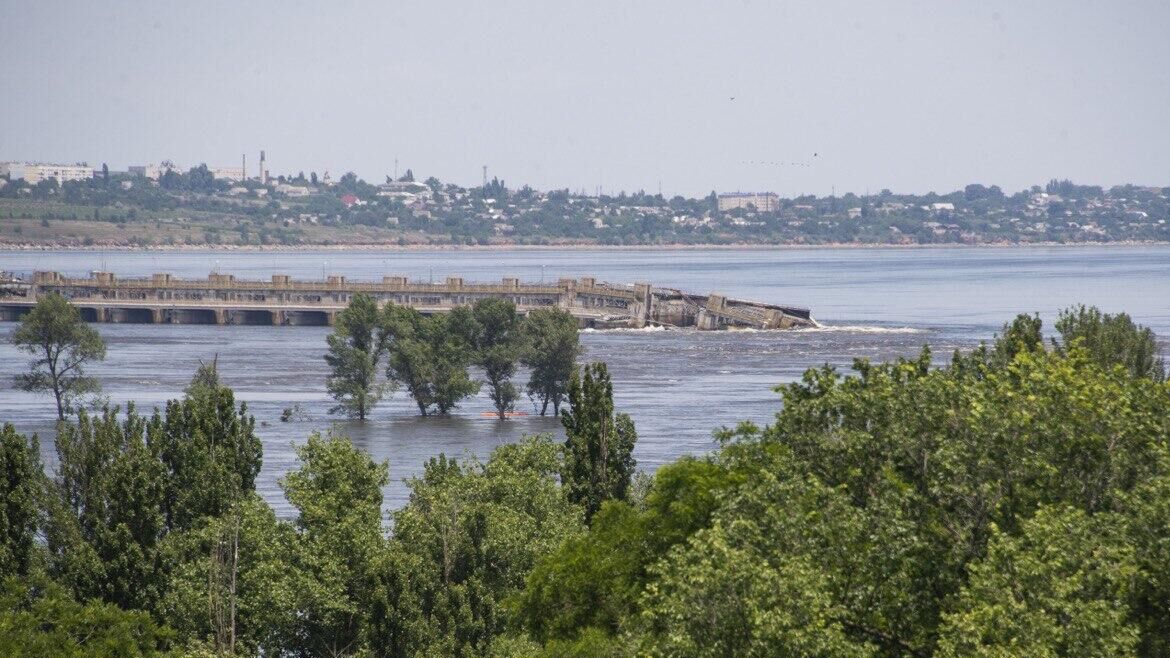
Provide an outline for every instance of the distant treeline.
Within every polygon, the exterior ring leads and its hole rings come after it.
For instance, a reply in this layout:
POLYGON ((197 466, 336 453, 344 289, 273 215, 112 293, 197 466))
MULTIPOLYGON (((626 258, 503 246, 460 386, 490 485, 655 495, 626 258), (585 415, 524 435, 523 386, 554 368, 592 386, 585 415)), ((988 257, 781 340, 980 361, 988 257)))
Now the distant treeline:
POLYGON ((257 180, 235 182, 217 178, 202 164, 184 172, 170 168, 158 181, 115 173, 59 184, 54 178, 31 185, 21 180, 0 179, 0 216, 123 222, 146 221, 182 214, 206 232, 182 238, 187 242, 215 244, 295 244, 308 241, 345 243, 355 239, 350 227, 375 229, 362 239, 383 242, 453 244, 905 244, 1170 241, 1170 187, 1122 185, 1106 188, 1057 179, 1010 194, 995 185, 972 184, 947 193, 900 194, 884 189, 874 194, 802 195, 744 208, 720 211, 717 192, 694 198, 637 192, 592 196, 560 190, 509 189, 503 180, 493 179, 483 186, 466 188, 431 178, 415 184, 413 172, 379 187, 348 173, 332 182, 314 174, 278 177, 263 185, 257 180), (61 205, 69 210, 37 209, 36 205, 61 205), (411 193, 392 186, 408 183, 411 193))

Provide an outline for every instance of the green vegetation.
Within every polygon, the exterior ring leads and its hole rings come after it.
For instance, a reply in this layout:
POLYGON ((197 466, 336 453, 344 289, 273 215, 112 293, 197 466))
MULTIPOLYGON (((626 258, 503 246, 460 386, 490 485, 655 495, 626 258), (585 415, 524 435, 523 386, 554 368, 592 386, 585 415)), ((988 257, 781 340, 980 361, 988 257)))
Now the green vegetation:
POLYGON ((948 193, 897 194, 888 190, 862 195, 776 197, 765 211, 754 206, 720 211, 716 194, 694 198, 637 192, 590 196, 565 190, 510 189, 498 178, 481 187, 463 187, 429 178, 423 184, 404 179, 374 186, 349 172, 333 183, 312 175, 279 176, 264 186, 254 179, 237 184, 215 179, 205 166, 182 172, 171 170, 159 181, 118 173, 57 185, 54 179, 33 185, 0 179, 0 243, 82 245, 333 245, 337 244, 456 245, 506 245, 592 244, 609 245, 710 244, 989 244, 1053 242, 1170 241, 1170 188, 1128 185, 1105 188, 1057 180, 1009 195, 995 185, 972 184, 948 193))
POLYGON ((33 309, 21 319, 20 325, 12 337, 16 347, 35 356, 30 366, 30 372, 16 376, 16 386, 24 390, 50 392, 54 395, 59 419, 63 421, 79 398, 96 394, 101 390, 97 380, 85 375, 84 368, 88 362, 105 359, 106 347, 100 335, 82 320, 80 311, 59 294, 53 293, 39 298, 33 309))
POLYGON ((362 421, 381 398, 386 387, 377 381, 379 360, 384 346, 377 340, 380 317, 377 303, 367 295, 359 293, 354 296, 346 308, 336 315, 334 332, 327 338, 329 348, 324 360, 332 367, 332 374, 327 383, 327 389, 339 404, 331 409, 331 413, 343 412, 362 421))
POLYGON ((524 332, 526 345, 521 357, 522 364, 532 370, 526 389, 528 396, 540 405, 540 414, 545 416, 551 403, 555 415, 559 415, 561 406, 567 400, 569 383, 573 373, 573 368, 581 352, 577 322, 568 312, 557 309, 538 309, 531 312, 525 320, 524 332))
POLYGON ((566 431, 565 468, 560 477, 569 500, 584 507, 586 521, 590 520, 606 500, 626 500, 636 463, 632 455, 637 436, 632 419, 625 413, 615 415, 612 384, 605 363, 596 362, 585 366, 580 376, 575 372, 570 381, 568 393, 571 408, 563 416, 562 423, 566 431))
POLYGON ((339 403, 330 412, 342 412, 363 421, 388 388, 400 386, 413 398, 421 415, 449 413, 460 401, 480 391, 481 383, 472 379, 469 368, 477 365, 483 374, 500 421, 505 419, 521 395, 512 380, 521 362, 533 370, 527 387, 530 398, 540 401, 543 416, 551 403, 556 414, 568 393, 568 380, 580 350, 576 322, 569 313, 555 309, 542 309, 522 318, 511 301, 488 297, 444 315, 425 316, 413 308, 388 303, 381 311, 371 297, 358 293, 337 317, 334 331, 328 338, 329 350, 325 357, 332 370, 326 388, 339 403), (385 368, 385 381, 378 378, 380 369, 385 368))
POLYGON ((36 436, 29 440, 17 433, 12 425, 6 423, 0 430, 0 573, 21 576, 28 576, 33 566, 36 553, 35 539, 42 472, 36 436))
POLYGON ((480 384, 471 379, 468 370, 474 355, 468 336, 473 319, 470 310, 465 306, 445 315, 424 316, 413 308, 388 304, 384 310, 381 340, 387 351, 387 377, 405 388, 414 400, 421 415, 426 416, 433 411, 443 415, 455 408, 461 400, 478 392, 480 384))
POLYGON ((1056 345, 1058 349, 1066 349, 1079 343, 1100 366, 1107 367, 1116 364, 1123 365, 1134 377, 1149 377, 1159 381, 1165 378, 1165 366, 1160 358, 1156 337, 1150 329, 1138 327, 1125 312, 1116 315, 1104 314, 1094 307, 1087 309, 1084 305, 1063 311, 1054 326, 1061 335, 1061 342, 1056 345))
POLYGON ((472 334, 470 341, 476 355, 476 363, 483 371, 491 398, 500 420, 504 420, 507 412, 512 410, 520 394, 511 379, 515 374, 521 353, 523 337, 521 320, 512 301, 498 298, 486 298, 476 302, 472 309, 472 334))
MULTIPOLYGON (((484 461, 434 457, 410 483, 411 499, 384 524, 381 492, 391 474, 343 438, 314 436, 298 448, 299 466, 281 480, 296 519, 283 521, 254 492, 261 455, 248 412, 218 380, 213 364, 201 368, 187 396, 148 417, 113 409, 62 423, 56 440, 60 464, 51 478, 40 469, 33 442, 7 427, 0 433, 0 556, 7 577, 0 592, 0 653, 16 656, 727 656, 1156 658, 1170 649, 1170 385, 1143 355, 1149 332, 1127 319, 1074 308, 1060 317, 1058 340, 1046 345, 1035 316, 1018 316, 994 341, 936 367, 930 352, 884 364, 857 360, 850 375, 825 366, 777 389, 784 403, 771 426, 745 424, 716 432, 717 450, 666 464, 645 482, 633 477, 633 423, 613 409, 612 385, 603 364, 589 364, 569 380, 564 445, 542 435, 499 447, 484 461)), ((470 309, 442 327, 449 336, 476 337, 476 314, 470 309)), ((395 342, 427 321, 393 307, 395 342)))

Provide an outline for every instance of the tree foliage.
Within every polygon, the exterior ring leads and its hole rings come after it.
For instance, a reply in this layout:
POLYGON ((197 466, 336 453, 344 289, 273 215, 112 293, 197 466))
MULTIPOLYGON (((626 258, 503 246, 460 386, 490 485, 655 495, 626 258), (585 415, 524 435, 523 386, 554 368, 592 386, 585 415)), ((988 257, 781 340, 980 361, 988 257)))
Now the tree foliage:
POLYGON ((540 404, 540 415, 545 415, 551 403, 555 415, 559 415, 561 406, 567 399, 569 385, 577 359, 581 353, 577 323, 576 319, 566 311, 558 309, 537 309, 528 314, 523 325, 525 345, 521 360, 531 371, 526 390, 529 397, 540 404))
POLYGON ((28 577, 36 562, 36 536, 39 525, 38 521, 44 477, 40 460, 37 438, 33 436, 31 440, 18 433, 11 424, 5 424, 0 430, 0 573, 12 576, 28 577))
POLYGON ((1091 516, 1074 507, 1042 507, 1012 536, 993 527, 985 558, 973 565, 969 580, 957 596, 957 611, 944 616, 938 653, 939 657, 1020 655, 1086 658, 1098 656, 1135 656, 1140 631, 1129 617, 1126 604, 1136 571, 1133 551, 1124 533, 1124 518, 1108 513, 1091 516))
POLYGON ((10 578, 0 583, 0 655, 24 658, 106 658, 112 656, 131 658, 149 658, 155 656, 176 655, 165 650, 169 643, 170 633, 155 622, 148 613, 139 610, 127 611, 100 601, 78 602, 59 586, 53 583, 33 582, 10 578))
POLYGON ((570 409, 563 414, 562 422, 566 430, 565 463, 562 479, 569 499, 585 508, 587 520, 592 518, 605 500, 625 500, 636 462, 632 455, 637 436, 632 419, 625 413, 614 414, 612 383, 604 363, 596 362, 583 367, 580 376, 575 372, 569 384, 568 394, 570 409))
POLYGON ((519 621, 532 638, 549 648, 604 633, 615 646, 635 646, 646 655, 746 655, 1001 656, 1160 655, 1165 651, 1170 567, 1166 545, 1170 387, 1125 367, 1124 353, 1089 351, 1080 340, 1045 350, 1037 318, 1021 315, 996 341, 937 368, 928 349, 917 358, 882 364, 857 361, 851 377, 827 367, 808 371, 800 381, 781 387, 783 408, 769 428, 748 425, 720 432, 721 450, 703 460, 685 460, 658 472, 642 507, 608 502, 594 518, 590 530, 537 563, 518 602, 519 621), (677 498, 679 476, 695 494, 677 498))
POLYGON ((77 400, 101 390, 97 380, 86 375, 84 368, 88 362, 105 359, 106 347, 101 335, 82 320, 79 310, 61 295, 53 293, 39 297, 33 309, 21 319, 20 325, 13 335, 13 342, 18 348, 35 356, 30 366, 30 372, 16 377, 16 387, 30 391, 45 391, 54 395, 59 420, 64 420, 77 400))
POLYGON ((377 304, 370 296, 360 293, 353 296, 347 307, 336 315, 333 333, 327 337, 328 349, 325 359, 331 369, 331 374, 327 382, 328 391, 338 403, 329 413, 342 412, 363 421, 382 396, 385 388, 384 384, 378 381, 380 361, 384 346, 378 339, 378 330, 381 324, 381 319, 377 304))
POLYGON ((1103 313, 1095 307, 1086 307, 1082 305, 1062 311, 1054 326, 1062 338, 1058 346, 1065 350, 1078 341, 1098 364, 1107 367, 1118 365, 1125 367, 1132 375, 1160 380, 1165 379, 1165 370, 1156 337, 1151 330, 1134 323, 1127 313, 1113 315, 1103 313))
POLYGON ((473 347, 468 340, 472 318, 470 310, 465 307, 460 307, 445 315, 424 316, 414 309, 388 303, 385 309, 380 341, 387 346, 387 377, 404 387, 415 401, 421 415, 426 416, 434 410, 443 415, 455 408, 461 400, 479 391, 479 384, 471 379, 468 371, 473 355, 473 347))
POLYGON ((297 541, 292 563, 296 573, 295 625, 290 645, 298 649, 294 655, 317 655, 340 656, 359 654, 367 645, 367 604, 371 599, 375 581, 374 568, 382 546, 381 523, 382 488, 388 482, 388 466, 384 463, 376 463, 347 440, 314 435, 296 450, 302 466, 282 479, 285 495, 298 510, 296 525, 297 541))
POLYGON ((470 342, 475 352, 475 361, 483 370, 491 399, 501 421, 513 407, 520 394, 511 379, 515 374, 521 354, 523 337, 521 328, 522 324, 513 302, 499 298, 484 298, 473 304, 470 342))
POLYGON ((460 462, 441 456, 428 462, 421 477, 409 481, 411 501, 394 515, 394 534, 380 581, 380 599, 376 614, 376 646, 385 647, 385 655, 400 656, 425 655, 462 656, 486 655, 495 639, 508 628, 506 601, 518 593, 535 561, 581 531, 581 509, 565 500, 556 481, 562 463, 559 447, 546 435, 497 448, 485 464, 474 460, 460 462))

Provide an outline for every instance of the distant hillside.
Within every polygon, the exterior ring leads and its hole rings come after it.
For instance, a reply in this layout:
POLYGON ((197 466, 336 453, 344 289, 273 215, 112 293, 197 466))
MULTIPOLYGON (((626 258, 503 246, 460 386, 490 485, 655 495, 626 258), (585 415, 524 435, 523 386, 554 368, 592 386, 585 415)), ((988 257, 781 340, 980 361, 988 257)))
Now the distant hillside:
POLYGON ((1127 185, 1106 189, 1057 180, 1008 196, 997 187, 974 184, 949 194, 903 195, 884 190, 878 194, 768 199, 774 209, 759 211, 753 206, 720 212, 716 193, 699 199, 635 193, 593 197, 557 190, 511 189, 497 179, 482 187, 464 188, 431 178, 417 183, 412 176, 374 186, 349 173, 336 182, 298 176, 239 183, 216 179, 203 166, 184 173, 170 171, 159 180, 114 173, 59 185, 54 178, 33 185, 0 177, 0 244, 73 246, 434 244, 485 245, 601 244, 606 245, 680 244, 818 245, 823 244, 984 244, 1170 241, 1170 188, 1127 185))

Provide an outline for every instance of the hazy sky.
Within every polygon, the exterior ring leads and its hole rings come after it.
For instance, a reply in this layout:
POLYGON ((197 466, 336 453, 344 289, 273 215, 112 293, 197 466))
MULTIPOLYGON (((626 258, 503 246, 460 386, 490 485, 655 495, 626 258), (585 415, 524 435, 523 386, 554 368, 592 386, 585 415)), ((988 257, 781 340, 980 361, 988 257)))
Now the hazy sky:
POLYGON ((464 184, 478 184, 482 165, 514 187, 663 191, 666 195, 768 189, 782 194, 879 191, 944 192, 978 181, 1014 190, 1057 177, 1093 184, 1170 184, 1170 1, 918 2, 607 2, 518 1, 514 2, 38 2, 0 1, 0 160, 108 162, 112 168, 170 159, 181 165, 236 166, 245 151, 252 168, 262 147, 273 173, 354 171, 375 183, 398 167, 464 184))

